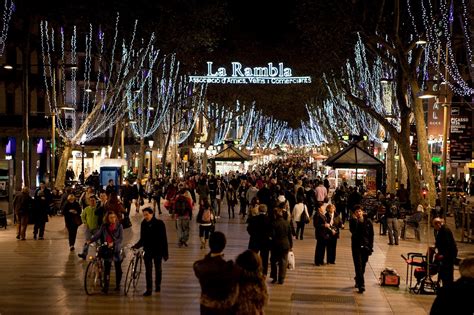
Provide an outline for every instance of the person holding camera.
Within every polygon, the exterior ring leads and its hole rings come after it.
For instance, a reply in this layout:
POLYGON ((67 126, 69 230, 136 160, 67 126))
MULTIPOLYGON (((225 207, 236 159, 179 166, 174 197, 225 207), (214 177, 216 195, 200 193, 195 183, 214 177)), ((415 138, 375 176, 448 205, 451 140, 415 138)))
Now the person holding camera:
POLYGON ((368 257, 372 254, 373 250, 374 232, 371 220, 364 214, 363 209, 359 204, 354 207, 354 212, 352 217, 349 222, 350 226, 350 230, 352 234, 351 241, 352 254, 355 270, 355 287, 358 288, 359 293, 363 293, 365 290, 365 283, 364 278, 365 268, 368 261, 368 257))

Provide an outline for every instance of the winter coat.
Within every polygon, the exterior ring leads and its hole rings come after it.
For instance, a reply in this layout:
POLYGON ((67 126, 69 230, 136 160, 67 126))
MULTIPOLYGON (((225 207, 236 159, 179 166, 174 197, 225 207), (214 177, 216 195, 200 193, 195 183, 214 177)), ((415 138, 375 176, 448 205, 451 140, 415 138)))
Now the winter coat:
MULTIPOLYGON (((111 236, 113 240, 113 251, 114 253, 112 257, 114 261, 118 262, 122 260, 122 258, 120 254, 122 246, 123 238, 123 228, 121 224, 117 222, 115 230, 111 236)), ((91 237, 91 242, 95 242, 98 240, 100 240, 102 244, 105 243, 107 235, 109 234, 108 230, 109 224, 102 224, 101 228, 97 231, 95 235, 91 237)))
POLYGON ((232 310, 237 300, 239 291, 238 286, 238 282, 240 270, 231 260, 227 261, 220 255, 212 257, 210 253, 201 260, 195 262, 193 266, 194 272, 200 283, 201 287, 201 296, 200 300, 201 308, 201 314, 232 314, 232 310))
POLYGON ((144 247, 145 255, 154 256, 158 256, 164 258, 166 261, 168 258, 168 245, 167 238, 166 229, 165 225, 163 221, 154 217, 149 221, 143 220, 141 224, 140 234, 140 238, 138 242, 133 246, 136 248, 144 247))
POLYGON ((263 310, 264 306, 268 303, 268 293, 266 284, 265 280, 262 276, 256 273, 243 270, 240 275, 239 280, 239 294, 235 306, 234 311, 236 315, 259 315, 264 313, 263 310))

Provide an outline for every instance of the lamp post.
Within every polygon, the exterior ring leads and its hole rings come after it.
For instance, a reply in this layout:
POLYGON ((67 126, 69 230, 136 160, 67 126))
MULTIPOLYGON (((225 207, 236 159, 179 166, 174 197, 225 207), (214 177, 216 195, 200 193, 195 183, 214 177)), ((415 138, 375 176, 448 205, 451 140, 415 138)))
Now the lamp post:
POLYGON ((154 141, 149 139, 148 144, 150 148, 150 178, 153 179, 154 168, 153 161, 153 149, 154 141))
POLYGON ((83 134, 81 137, 81 175, 82 175, 81 180, 81 184, 84 185, 85 183, 85 162, 84 158, 85 152, 85 146, 84 144, 87 138, 86 134, 83 134))

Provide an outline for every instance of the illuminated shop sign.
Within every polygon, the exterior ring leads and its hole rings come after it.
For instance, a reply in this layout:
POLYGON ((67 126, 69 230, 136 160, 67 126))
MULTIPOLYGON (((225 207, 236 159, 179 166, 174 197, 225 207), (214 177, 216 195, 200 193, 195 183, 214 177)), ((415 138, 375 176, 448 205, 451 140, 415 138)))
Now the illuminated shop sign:
POLYGON ((275 65, 271 62, 263 67, 245 67, 239 62, 232 62, 230 70, 224 67, 220 67, 214 70, 213 62, 207 62, 207 75, 201 76, 190 76, 190 82, 198 83, 219 84, 306 84, 311 83, 311 76, 301 76, 299 77, 293 76, 291 68, 285 67, 283 63, 279 63, 275 65))

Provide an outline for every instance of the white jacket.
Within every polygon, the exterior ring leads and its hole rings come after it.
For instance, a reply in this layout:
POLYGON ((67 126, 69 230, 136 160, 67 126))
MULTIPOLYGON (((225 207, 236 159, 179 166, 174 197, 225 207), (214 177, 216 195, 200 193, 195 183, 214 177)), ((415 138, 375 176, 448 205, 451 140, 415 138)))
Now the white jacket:
POLYGON ((293 220, 296 222, 300 222, 303 211, 305 211, 305 212, 309 219, 309 215, 307 207, 304 203, 298 203, 294 206, 293 213, 293 220))

